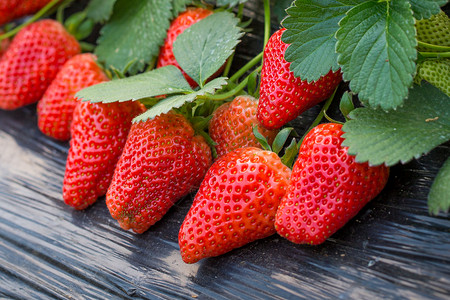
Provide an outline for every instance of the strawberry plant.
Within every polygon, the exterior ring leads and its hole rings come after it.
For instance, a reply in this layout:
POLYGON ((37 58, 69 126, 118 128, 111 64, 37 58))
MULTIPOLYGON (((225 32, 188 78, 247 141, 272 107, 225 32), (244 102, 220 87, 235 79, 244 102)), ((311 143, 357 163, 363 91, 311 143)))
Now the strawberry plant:
MULTIPOLYGON (((260 53, 241 66, 234 66, 233 54, 248 31, 248 21, 242 17, 246 0, 193 1, 184 0, 91 0, 84 10, 68 17, 64 24, 85 51, 89 48, 98 59, 98 63, 111 80, 86 87, 77 86, 76 96, 81 102, 75 110, 71 144, 64 188, 64 201, 78 209, 84 209, 105 193, 109 210, 122 228, 142 233, 162 217, 175 202, 197 188, 207 173, 180 235, 183 260, 190 262, 224 253, 248 242, 275 233, 275 206, 282 202, 276 228, 285 237, 292 231, 295 242, 319 244, 350 220, 369 201, 375 197, 386 184, 389 167, 418 158, 450 140, 449 57, 448 17, 441 9, 448 0, 311 0, 277 1, 270 7, 270 0, 263 0, 265 12, 264 41, 260 53), (206 216, 214 217, 205 211, 218 187, 213 182, 225 172, 234 179, 236 169, 228 170, 228 165, 255 163, 255 176, 264 176, 261 190, 272 178, 260 170, 270 172, 274 159, 266 159, 267 153, 254 146, 265 135, 278 151, 283 150, 286 156, 275 160, 285 163, 283 174, 287 185, 287 170, 298 157, 295 169, 290 192, 284 199, 265 199, 267 190, 249 198, 255 206, 260 198, 271 203, 270 210, 259 210, 266 220, 259 224, 267 230, 246 236, 249 231, 235 232, 238 237, 216 249, 218 239, 228 239, 219 228, 236 225, 228 222, 225 203, 217 209, 222 210, 216 236, 207 236, 208 229, 195 225, 206 216), (326 100, 319 114, 304 135, 304 147, 293 138, 290 146, 283 148, 273 133, 312 107, 326 100), (346 123, 318 126, 334 98, 339 84, 349 90, 341 96, 340 106, 346 123), (258 99, 257 120, 254 111, 242 116, 244 104, 235 105, 234 99, 258 99), (317 206, 321 219, 313 212, 290 207, 305 205, 333 196, 333 200, 317 206), (95 45, 89 45, 83 40, 89 37, 95 23, 100 29, 95 45), (211 161, 210 149, 224 155, 207 171, 211 161), (316 160, 330 160, 333 164, 319 163, 305 171, 316 160), (271 15, 276 12, 281 22, 273 25, 271 15), (330 204, 339 210, 323 215, 330 204), (332 127, 314 137, 318 128, 332 127), (111 152, 105 143, 115 143, 111 152), (319 170, 332 172, 327 178, 319 170), (96 160, 101 147, 103 159, 96 160), (306 218, 300 225, 291 222, 306 218), (108 137, 99 142, 98 135, 108 137), (235 145, 246 148, 236 151, 235 145), (260 162, 251 161, 260 156, 260 162)), ((18 33, 0 61, 0 108, 13 109, 39 100, 57 72, 45 76, 46 87, 38 85, 39 91, 26 90, 27 99, 11 81, 23 81, 17 67, 32 41, 19 43, 29 28, 48 21, 35 21, 57 7, 56 18, 62 21, 65 7, 72 2, 53 0, 29 20, 0 37, 6 39, 18 33)), ((437 176, 429 195, 429 209, 432 214, 448 211, 450 195, 448 187, 450 168, 448 160, 437 176)), ((244 194, 247 187, 226 182, 231 198, 244 194)), ((51 93, 50 88, 39 105, 41 111, 51 93)), ((68 45, 73 43, 49 40, 49 44, 68 45)), ((23 62, 32 65, 35 54, 23 62)), ((41 79, 32 77, 27 86, 41 79)), ((286 140, 289 131, 280 130, 286 140)), ((61 65, 70 57, 57 60, 61 65)))

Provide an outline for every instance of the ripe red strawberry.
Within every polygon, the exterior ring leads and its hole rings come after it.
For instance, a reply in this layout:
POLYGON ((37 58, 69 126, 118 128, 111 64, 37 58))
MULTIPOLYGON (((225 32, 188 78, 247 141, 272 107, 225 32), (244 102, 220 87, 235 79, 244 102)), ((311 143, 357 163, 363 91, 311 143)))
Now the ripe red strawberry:
POLYGON ((15 37, 0 61, 0 109, 12 110, 38 101, 43 95, 45 91, 60 69, 68 59, 80 52, 80 47, 76 39, 71 36, 64 28, 61 24, 53 20, 46 19, 31 24, 22 29, 15 37))
POLYGON ((72 121, 73 112, 78 102, 74 97, 77 92, 86 87, 108 80, 108 78, 97 64, 95 56, 87 53, 76 55, 66 62, 48 88, 42 98, 38 103, 37 109, 38 115, 38 125, 40 130, 45 134, 58 140, 68 140, 70 137, 70 125, 72 121))
POLYGON ((212 14, 212 11, 207 9, 201 8, 195 8, 191 7, 186 10, 178 15, 178 17, 173 20, 167 32, 166 38, 164 43, 160 50, 160 53, 157 60, 157 68, 169 65, 173 65, 178 67, 182 72, 189 83, 192 87, 196 87, 197 83, 192 79, 182 70, 177 62, 173 53, 173 44, 180 33, 181 34, 188 27, 212 14))
POLYGON ((13 20, 36 12, 52 1, 53 0, 0 0, 0 26, 13 20))
POLYGON ((342 124, 328 123, 317 126, 307 134, 301 146, 297 160, 294 165, 288 190, 279 207, 277 213, 275 227, 280 235, 295 243, 316 245, 322 243, 350 220, 371 200, 384 188, 389 176, 389 168, 383 165, 372 167, 365 163, 356 163, 354 156, 347 155, 347 147, 340 146, 343 140, 341 128, 342 124))
POLYGON ((208 171, 194 200, 193 204, 181 226, 178 239, 182 258, 185 263, 194 263, 204 258, 220 255, 251 242, 275 234, 274 222, 277 208, 286 191, 291 171, 281 161, 276 153, 251 147, 237 149, 218 158, 208 171))
POLYGON ((167 113, 148 121, 133 124, 131 129, 122 155, 117 165, 111 185, 108 190, 106 197, 106 203, 113 218, 117 220, 122 228, 126 230, 131 229, 137 233, 143 233, 151 226, 162 218, 174 203, 198 187, 211 163, 211 151, 203 137, 195 134, 191 125, 185 117, 179 114, 167 113))
POLYGON ((264 50, 263 61, 263 65, 261 73, 260 96, 257 116, 259 120, 266 128, 271 129, 279 128, 295 118, 305 111, 331 96, 333 92, 343 78, 340 71, 334 72, 330 71, 327 75, 321 77, 318 81, 309 83, 294 75, 289 69, 290 65, 284 58, 284 53, 288 46, 280 40, 285 29, 283 28, 274 33, 270 38, 264 50))
POLYGON ((98 103, 80 102, 75 109, 71 129, 72 136, 66 166, 63 188, 63 198, 66 204, 80 210, 92 205, 99 197, 105 194, 111 181, 115 166, 122 152, 131 124, 132 118, 143 112, 144 108, 142 104, 138 102, 126 101, 128 102, 98 103))
POLYGON ((253 127, 258 125, 258 130, 268 141, 270 146, 279 130, 269 130, 264 128, 258 121, 256 116, 258 103, 257 99, 250 96, 238 96, 232 101, 221 105, 214 113, 209 125, 209 135, 217 144, 215 147, 219 156, 238 148, 250 146, 261 148, 260 144, 253 133, 253 127))

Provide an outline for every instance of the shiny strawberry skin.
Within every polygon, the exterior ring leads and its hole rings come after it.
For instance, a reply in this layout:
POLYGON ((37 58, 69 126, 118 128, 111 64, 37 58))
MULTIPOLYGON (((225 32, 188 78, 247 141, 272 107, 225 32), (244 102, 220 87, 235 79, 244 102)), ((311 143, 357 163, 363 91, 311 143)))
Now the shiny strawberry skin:
POLYGON ((243 147, 256 147, 261 148, 260 144, 253 133, 253 127, 258 125, 258 131, 267 139, 270 146, 279 130, 269 130, 264 128, 259 122, 256 116, 258 103, 258 100, 250 96, 237 96, 235 99, 220 106, 214 113, 209 125, 209 136, 218 144, 215 146, 218 157, 235 149, 243 147))
POLYGON ((267 151, 252 147, 237 149, 218 158, 208 171, 195 197, 193 204, 183 222, 178 237, 181 255, 184 262, 189 263, 194 263, 204 258, 218 256, 256 240, 267 237, 275 233, 274 223, 277 208, 286 191, 291 171, 285 166, 274 152, 267 151))
POLYGON ((186 10, 178 15, 172 22, 167 32, 166 38, 163 45, 160 49, 160 53, 157 60, 157 68, 169 65, 173 65, 178 67, 182 72, 188 82, 192 87, 196 87, 197 83, 184 72, 180 67, 174 56, 173 51, 173 44, 178 36, 180 34, 186 29, 197 22, 203 19, 212 14, 212 11, 204 8, 195 8, 191 7, 186 10))
POLYGON ((65 63, 55 78, 47 89, 43 97, 38 103, 37 109, 38 119, 38 128, 46 135, 55 139, 64 141, 70 139, 70 127, 72 120, 74 109, 78 102, 74 97, 77 92, 86 87, 94 85, 108 80, 108 78, 99 66, 97 65, 95 56, 88 53, 76 55, 65 63))
POLYGON ((147 121, 133 124, 122 155, 117 165, 111 185, 106 196, 106 202, 112 217, 118 221, 120 226, 126 230, 132 229, 135 233, 142 233, 162 218, 171 207, 180 199, 198 187, 211 163, 211 150, 202 136, 196 135, 190 123, 184 116, 174 113, 167 113, 147 121))
POLYGON ((283 28, 274 33, 270 38, 265 48, 263 56, 263 65, 261 73, 260 95, 257 118, 266 128, 271 129, 279 128, 295 118, 308 109, 330 97, 335 89, 343 79, 340 70, 336 72, 330 72, 315 82, 308 83, 307 81, 295 76, 289 69, 290 65, 284 58, 284 54, 288 46, 280 40, 285 29, 283 28))
POLYGON ((143 106, 138 102, 126 101, 128 102, 98 103, 80 102, 75 109, 71 129, 71 138, 63 185, 63 198, 65 203, 79 210, 84 209, 96 202, 98 197, 105 195, 112 178, 115 166, 122 152, 133 118, 145 110, 143 106))
POLYGON ((69 34, 60 23, 53 20, 46 19, 31 24, 22 29, 16 36, 3 56, 0 61, 0 109, 13 110, 40 100, 47 88, 66 61, 80 52, 80 46, 76 39, 69 34))
POLYGON ((366 163, 355 163, 355 157, 347 154, 347 148, 341 145, 343 140, 342 135, 341 124, 328 123, 317 126, 307 134, 301 146, 298 157, 294 165, 287 193, 281 202, 277 212, 275 227, 280 235, 295 243, 316 245, 322 243, 355 216, 365 205, 379 194, 386 184, 389 176, 389 168, 383 165, 377 166, 370 166, 366 163))
POLYGON ((17 18, 32 14, 36 12, 52 1, 53 0, 0 0, 0 25, 7 23, 17 18))

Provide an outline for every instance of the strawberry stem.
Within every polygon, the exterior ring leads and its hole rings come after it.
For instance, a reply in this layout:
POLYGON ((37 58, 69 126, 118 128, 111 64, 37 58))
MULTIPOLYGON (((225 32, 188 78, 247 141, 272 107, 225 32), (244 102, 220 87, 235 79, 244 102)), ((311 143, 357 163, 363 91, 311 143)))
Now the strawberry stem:
POLYGON ((230 78, 230 82, 233 82, 240 78, 242 76, 251 68, 261 61, 263 56, 263 52, 261 52, 246 64, 239 70, 233 74, 230 78))
POLYGON ((418 46, 427 48, 439 51, 450 51, 450 47, 446 46, 436 45, 423 42, 419 41, 418 42, 418 46))
POLYGON ((34 22, 40 18, 44 15, 57 4, 61 0, 53 0, 45 6, 39 11, 35 14, 29 19, 25 22, 19 26, 16 27, 12 30, 2 35, 0 35, 0 41, 7 38, 11 37, 17 34, 21 29, 34 22))
POLYGON ((264 0, 264 15, 265 19, 264 24, 264 42, 263 49, 264 49, 270 37, 271 22, 270 5, 270 0, 264 0))
POLYGON ((450 56, 450 52, 419 52, 419 53, 422 57, 429 58, 449 58, 450 56))
MULTIPOLYGON (((198 96, 198 99, 205 99, 212 100, 216 101, 225 100, 237 94, 245 88, 251 75, 252 74, 250 74, 234 88, 231 90, 225 93, 212 95, 198 96)), ((257 72, 260 72, 262 66, 260 66, 251 73, 257 72)))
POLYGON ((303 141, 305 137, 309 132, 321 122, 323 118, 326 113, 327 108, 328 109, 332 102, 338 88, 337 86, 333 93, 326 101, 322 108, 320 113, 317 116, 313 122, 310 126, 306 131, 298 143, 298 148, 299 148, 303 141))

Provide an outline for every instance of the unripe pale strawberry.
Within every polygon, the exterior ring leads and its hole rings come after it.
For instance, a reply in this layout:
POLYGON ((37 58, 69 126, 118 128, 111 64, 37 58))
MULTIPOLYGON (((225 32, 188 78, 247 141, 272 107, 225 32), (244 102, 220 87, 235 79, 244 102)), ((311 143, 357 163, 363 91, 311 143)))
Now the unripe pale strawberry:
MULTIPOLYGON (((416 22, 417 39, 422 42, 435 45, 444 46, 450 47, 450 18, 441 10, 439 14, 434 15, 429 19, 423 19, 416 22)), ((419 45, 418 48, 419 51, 431 51, 427 48, 419 45)))
POLYGON ((450 59, 428 59, 421 62, 417 65, 417 71, 415 79, 415 82, 421 84, 419 83, 423 80, 427 81, 438 88, 447 95, 450 96, 450 59))

